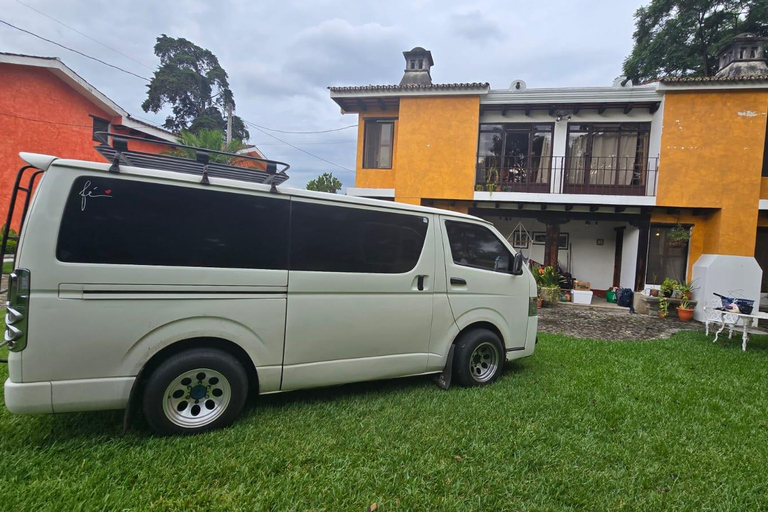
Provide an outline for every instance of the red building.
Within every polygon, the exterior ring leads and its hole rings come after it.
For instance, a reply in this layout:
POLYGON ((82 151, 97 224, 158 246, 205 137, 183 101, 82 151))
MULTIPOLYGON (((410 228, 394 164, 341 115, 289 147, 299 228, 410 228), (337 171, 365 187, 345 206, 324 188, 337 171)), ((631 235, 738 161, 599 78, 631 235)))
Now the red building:
MULTIPOLYGON (((16 173, 25 163, 17 156, 21 151, 54 155, 60 157, 104 162, 104 160, 93 148, 97 143, 94 139, 94 132, 110 130, 149 139, 177 142, 176 136, 164 129, 134 119, 122 108, 87 82, 57 58, 39 57, 4 53, 0 53, 0 220, 0 225, 4 222, 16 173)), ((130 148, 150 152, 161 152, 163 147, 154 144, 132 143, 130 148)), ((18 228, 17 216, 13 227, 18 228)))

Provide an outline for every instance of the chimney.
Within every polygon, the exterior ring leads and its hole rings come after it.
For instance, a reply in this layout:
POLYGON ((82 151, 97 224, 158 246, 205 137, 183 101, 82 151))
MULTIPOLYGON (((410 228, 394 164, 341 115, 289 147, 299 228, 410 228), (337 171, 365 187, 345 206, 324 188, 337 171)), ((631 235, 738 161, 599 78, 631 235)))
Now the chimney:
POLYGON ((416 47, 409 51, 403 52, 406 62, 406 67, 403 78, 401 80, 400 85, 432 85, 430 69, 434 64, 432 57, 431 52, 420 47, 416 47))
POLYGON ((718 55, 718 70, 715 76, 720 78, 762 75, 768 75, 768 65, 766 65, 765 42, 768 38, 757 36, 751 33, 742 33, 729 42, 718 55))

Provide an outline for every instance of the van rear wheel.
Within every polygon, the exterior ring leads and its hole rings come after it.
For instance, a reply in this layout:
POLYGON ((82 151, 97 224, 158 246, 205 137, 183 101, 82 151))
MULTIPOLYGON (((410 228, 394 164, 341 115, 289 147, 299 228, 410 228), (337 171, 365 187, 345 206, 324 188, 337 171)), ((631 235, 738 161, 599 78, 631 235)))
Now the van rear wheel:
POLYGON ((485 329, 476 329, 463 334, 456 343, 453 372, 459 383, 465 386, 480 386, 490 384, 499 378, 504 364, 504 355, 503 346, 498 336, 494 333, 485 329))
POLYGON ((248 391, 248 378, 244 367, 235 357, 223 351, 205 348, 191 349, 171 357, 152 372, 145 386, 143 396, 143 409, 146 420, 152 430, 161 435, 184 434, 193 434, 228 426, 236 419, 243 407, 248 391))

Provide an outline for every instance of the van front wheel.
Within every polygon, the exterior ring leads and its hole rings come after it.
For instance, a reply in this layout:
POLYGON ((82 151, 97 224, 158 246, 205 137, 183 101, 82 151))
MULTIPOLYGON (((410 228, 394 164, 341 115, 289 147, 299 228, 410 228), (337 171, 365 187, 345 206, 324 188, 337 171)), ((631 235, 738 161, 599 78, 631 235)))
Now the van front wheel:
POLYGON ((479 386, 489 384, 497 380, 501 373, 504 364, 503 347, 501 341, 495 333, 485 329, 476 329, 464 334, 456 343, 453 372, 459 383, 465 386, 479 386))
POLYGON ((233 355, 214 349, 201 348, 189 350, 173 356, 164 362, 150 375, 143 392, 143 411, 148 424, 157 433, 162 435, 198 433, 228 426, 236 419, 244 404, 248 389, 248 378, 243 366, 233 355))

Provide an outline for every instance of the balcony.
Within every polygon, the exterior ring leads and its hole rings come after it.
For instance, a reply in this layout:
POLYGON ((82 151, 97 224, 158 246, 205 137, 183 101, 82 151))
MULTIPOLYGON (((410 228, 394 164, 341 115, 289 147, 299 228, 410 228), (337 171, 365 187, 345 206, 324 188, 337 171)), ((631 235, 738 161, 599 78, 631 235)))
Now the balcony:
POLYGON ((646 161, 631 157, 604 157, 580 156, 579 157, 519 158, 487 159, 485 163, 477 164, 475 191, 581 194, 634 196, 655 196, 658 172, 658 158, 651 158, 646 161), (493 165, 500 162, 501 166, 493 165))

